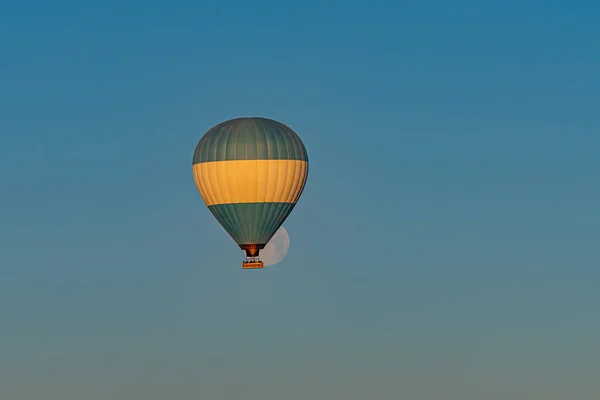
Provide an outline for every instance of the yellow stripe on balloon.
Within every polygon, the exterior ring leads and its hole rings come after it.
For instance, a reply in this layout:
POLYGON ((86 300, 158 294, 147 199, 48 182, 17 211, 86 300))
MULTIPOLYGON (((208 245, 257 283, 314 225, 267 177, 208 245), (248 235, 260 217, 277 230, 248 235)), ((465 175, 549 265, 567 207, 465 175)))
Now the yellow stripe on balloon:
POLYGON ((221 204, 267 202, 277 202, 294 203, 298 200, 306 182, 308 171, 308 162, 301 160, 270 159, 272 160, 239 160, 217 161, 193 164, 193 173, 197 187, 207 206, 221 204))

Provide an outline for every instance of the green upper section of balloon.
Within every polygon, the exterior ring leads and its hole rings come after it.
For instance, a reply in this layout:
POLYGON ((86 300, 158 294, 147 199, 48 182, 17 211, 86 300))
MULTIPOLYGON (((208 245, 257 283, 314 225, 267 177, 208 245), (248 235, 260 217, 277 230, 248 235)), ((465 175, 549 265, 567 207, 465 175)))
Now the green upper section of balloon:
POLYGON ((271 159, 308 161, 306 149, 300 137, 289 127, 275 120, 259 117, 243 117, 225 121, 213 127, 202 137, 197 145, 193 158, 193 164, 215 161, 240 160, 250 160, 257 159, 266 160, 271 159))

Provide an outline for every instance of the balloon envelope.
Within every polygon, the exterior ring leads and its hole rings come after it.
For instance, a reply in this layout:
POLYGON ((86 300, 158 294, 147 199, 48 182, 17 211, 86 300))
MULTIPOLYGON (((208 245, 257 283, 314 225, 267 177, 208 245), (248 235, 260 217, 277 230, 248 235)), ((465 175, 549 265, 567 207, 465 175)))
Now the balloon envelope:
POLYGON ((229 120, 221 123, 212 128, 202 137, 197 146, 193 158, 193 173, 197 187, 209 210, 248 257, 256 257, 273 236, 291 212, 303 191, 308 175, 308 156, 304 145, 298 135, 292 129, 281 123, 267 118, 249 117, 229 120))

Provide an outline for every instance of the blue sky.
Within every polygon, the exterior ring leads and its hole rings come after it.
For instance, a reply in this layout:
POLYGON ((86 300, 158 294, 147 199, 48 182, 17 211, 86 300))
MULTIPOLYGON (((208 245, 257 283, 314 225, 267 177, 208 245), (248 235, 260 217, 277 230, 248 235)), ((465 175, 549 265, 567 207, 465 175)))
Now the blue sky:
POLYGON ((0 340, 0 399, 102 399, 316 399, 595 399, 600 389, 599 255, 599 181, 600 6, 593 1, 474 2, 290 1, 106 2, 89 7, 77 2, 0 2, 0 175, 3 189, 0 204, 0 340), (203 132, 224 119, 250 114, 284 121, 303 138, 311 163, 308 186, 285 225, 293 244, 283 264, 260 271, 241 271, 241 253, 205 207, 192 179, 191 156, 203 132))

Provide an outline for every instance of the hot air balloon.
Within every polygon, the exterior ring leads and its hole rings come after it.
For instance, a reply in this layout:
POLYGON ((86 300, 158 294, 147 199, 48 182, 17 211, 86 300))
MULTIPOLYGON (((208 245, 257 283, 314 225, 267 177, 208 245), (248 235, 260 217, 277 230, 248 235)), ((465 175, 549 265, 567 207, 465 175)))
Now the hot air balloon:
POLYGON ((305 147, 299 136, 287 126, 275 120, 259 117, 246 117, 228 120, 215 126, 205 133, 198 143, 194 153, 192 167, 196 185, 206 205, 214 216, 241 249, 245 251, 246 259, 242 264, 243 269, 264 268, 258 255, 293 210, 304 189, 308 174, 308 159, 305 147))

